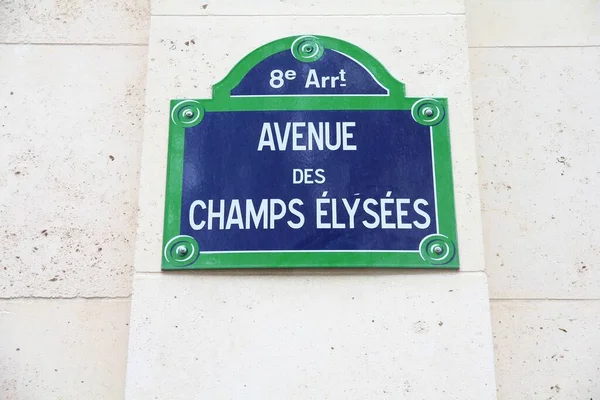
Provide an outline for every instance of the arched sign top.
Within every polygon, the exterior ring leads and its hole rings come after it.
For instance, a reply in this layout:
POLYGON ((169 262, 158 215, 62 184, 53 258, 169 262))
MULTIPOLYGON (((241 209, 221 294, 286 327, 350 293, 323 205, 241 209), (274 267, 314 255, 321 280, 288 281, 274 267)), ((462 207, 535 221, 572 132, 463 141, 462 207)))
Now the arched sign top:
POLYGON ((303 35, 283 38, 264 45, 249 54, 237 64, 224 80, 214 86, 214 98, 231 97, 287 97, 356 96, 360 97, 383 96, 405 97, 404 84, 394 79, 376 59, 361 49, 347 42, 330 37, 313 35, 303 35))

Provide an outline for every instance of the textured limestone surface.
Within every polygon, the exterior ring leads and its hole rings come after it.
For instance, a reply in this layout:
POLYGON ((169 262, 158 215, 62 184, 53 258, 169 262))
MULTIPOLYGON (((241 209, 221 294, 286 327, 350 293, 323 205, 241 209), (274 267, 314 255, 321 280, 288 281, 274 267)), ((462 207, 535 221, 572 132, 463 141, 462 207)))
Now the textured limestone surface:
POLYGON ((0 397, 4 400, 47 399, 79 400, 84 399, 122 399, 124 391, 130 299, 100 300, 31 299, 27 300, 0 300, 0 390, 0 397))
POLYGON ((134 285, 126 394, 128 399, 162 398, 169 399, 280 399, 289 398, 312 399, 429 399, 488 400, 495 399, 493 360, 486 281, 485 273, 427 273, 399 274, 368 271, 298 271, 174 273, 165 274, 137 273, 134 285))
POLYGON ((311 1, 295 0, 191 0, 152 0, 152 15, 197 15, 201 16, 214 15, 234 15, 241 16, 264 15, 303 15, 316 16, 339 15, 362 15, 366 16, 381 15, 414 15, 418 14, 429 15, 460 14, 464 13, 464 2, 460 0, 371 0, 367 2, 360 0, 315 0, 311 1))
POLYGON ((146 47, 0 45, 0 110, 4 116, 0 122, 0 229, 2 240, 0 248, 0 297, 61 297, 128 296, 131 292, 131 281, 138 195, 140 145, 142 137, 143 95, 145 81, 146 47))
POLYGON ((73 0, 38 0, 33 2, 25 0, 3 0, 0 4, 0 43, 60 43, 82 44, 95 43, 102 44, 117 43, 140 44, 145 45, 147 41, 149 14, 149 0, 129 0, 124 2, 103 0, 97 1, 73 0))
POLYGON ((478 145, 487 269, 490 279, 491 298, 600 298, 600 270, 597 258, 600 248, 596 237, 600 228, 600 207, 597 200, 600 189, 600 165, 597 155, 600 151, 600 118, 597 97, 600 92, 600 48, 571 48, 500 49, 471 49, 471 61, 476 130, 478 134, 478 145))
POLYGON ((520 47, 543 46, 600 46, 600 0, 576 0, 572 1, 554 0, 546 0, 542 2, 538 0, 465 0, 469 27, 468 34, 470 46, 491 46, 495 47, 504 46, 520 47))
POLYGON ((600 301, 578 301, 568 300, 546 301, 528 301, 511 300, 492 302, 492 318, 498 390, 498 398, 503 400, 542 399, 564 400, 600 398, 600 341, 597 336, 600 329, 600 301))

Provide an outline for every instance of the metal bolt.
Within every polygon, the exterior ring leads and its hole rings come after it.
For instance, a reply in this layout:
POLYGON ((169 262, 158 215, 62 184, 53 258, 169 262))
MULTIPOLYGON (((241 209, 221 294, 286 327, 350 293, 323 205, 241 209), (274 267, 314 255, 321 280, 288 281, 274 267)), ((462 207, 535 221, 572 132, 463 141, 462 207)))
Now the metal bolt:
POLYGON ((442 247, 438 245, 435 245, 433 248, 433 252, 437 254, 438 255, 440 255, 443 251, 442 247))
POLYGON ((193 111, 188 109, 184 111, 184 116, 187 118, 192 118, 194 115, 193 111))
POLYGON ((431 108, 428 107, 424 109, 424 114, 428 117, 430 117, 434 115, 434 110, 431 108))
POLYGON ((187 255, 188 251, 187 247, 183 245, 179 246, 178 246, 176 250, 176 254, 181 257, 187 255))

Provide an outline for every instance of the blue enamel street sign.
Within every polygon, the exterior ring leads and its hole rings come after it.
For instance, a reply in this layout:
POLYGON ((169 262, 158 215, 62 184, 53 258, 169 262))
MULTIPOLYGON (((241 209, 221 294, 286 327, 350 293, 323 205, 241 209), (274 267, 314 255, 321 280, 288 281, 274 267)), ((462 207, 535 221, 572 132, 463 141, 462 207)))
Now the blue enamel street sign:
POLYGON ((221 83, 215 85, 213 100, 172 100, 163 253, 163 270, 187 269, 329 267, 459 268, 451 166, 447 100, 439 98, 405 98, 403 84, 397 81, 371 56, 349 43, 327 37, 301 36, 282 39, 265 45, 246 56, 221 83))

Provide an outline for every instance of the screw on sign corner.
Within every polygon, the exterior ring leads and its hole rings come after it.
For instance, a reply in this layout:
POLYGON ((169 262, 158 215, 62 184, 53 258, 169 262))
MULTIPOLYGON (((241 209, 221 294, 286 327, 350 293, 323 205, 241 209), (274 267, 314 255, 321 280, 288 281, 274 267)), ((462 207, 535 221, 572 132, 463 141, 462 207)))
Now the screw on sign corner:
POLYGON ((446 115, 446 112, 443 103, 436 99, 430 98, 424 98, 416 101, 411 108, 411 113, 414 120, 418 123, 425 126, 433 126, 437 125, 443 121, 446 115))
POLYGON ((180 235, 170 239, 164 247, 163 255, 164 259, 169 267, 188 267, 194 264, 200 255, 198 244, 195 239, 190 236, 184 235, 180 235))
POLYGON ((188 250, 186 246, 180 245, 182 246, 177 247, 176 252, 177 255, 181 257, 183 257, 187 255, 188 254, 188 250))
POLYGON ((171 121, 177 126, 188 128, 198 125, 203 119, 205 112, 203 107, 198 100, 183 100, 171 108, 171 121))

